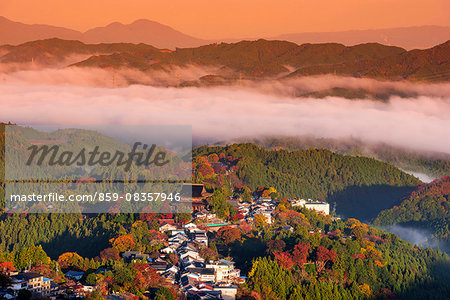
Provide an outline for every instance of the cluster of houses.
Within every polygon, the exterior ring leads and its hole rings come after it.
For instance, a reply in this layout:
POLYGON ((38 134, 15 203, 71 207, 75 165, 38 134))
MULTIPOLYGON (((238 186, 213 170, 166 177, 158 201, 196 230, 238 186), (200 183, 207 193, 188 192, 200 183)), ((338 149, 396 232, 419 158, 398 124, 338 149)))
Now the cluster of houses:
POLYGON ((199 254, 199 249, 208 246, 208 241, 207 232, 199 228, 193 223, 187 223, 182 230, 176 228, 171 231, 171 235, 168 240, 168 246, 162 249, 161 252, 166 254, 171 253, 177 254, 179 258, 178 273, 174 282, 178 283, 188 299, 235 299, 237 291, 236 283, 241 283, 240 270, 236 269, 233 262, 228 260, 222 259, 215 261, 206 262, 199 254))
POLYGON ((272 202, 271 198, 259 198, 251 203, 245 202, 238 202, 237 209, 244 217, 248 221, 252 221, 256 215, 262 215, 265 219, 268 224, 272 224, 272 214, 276 207, 276 203, 272 202))
MULTIPOLYGON (((203 222, 211 224, 217 224, 221 222, 218 220, 215 213, 207 210, 206 198, 212 194, 207 193, 203 184, 185 184, 183 187, 192 194, 192 206, 194 219, 203 221, 203 222)), ((253 201, 251 203, 239 201, 240 202, 230 201, 243 216, 249 221, 253 220, 256 215, 260 215, 264 216, 268 224, 272 224, 272 214, 276 206, 270 197, 253 197, 253 201)), ((290 199, 289 201, 292 206, 300 206, 317 211, 326 215, 330 215, 330 207, 329 203, 322 201, 299 199, 290 199)))
MULTIPOLYGON (((272 224, 272 220, 273 212, 277 205, 273 202, 271 198, 267 197, 268 198, 260 198, 255 200, 251 203, 245 202, 238 202, 237 206, 237 210, 244 216, 247 221, 251 221, 258 215, 262 215, 265 219, 268 224, 272 224)), ((330 204, 322 201, 316 201, 309 199, 308 200, 302 199, 291 199, 289 201, 291 205, 295 207, 298 206, 304 207, 308 209, 314 210, 318 212, 326 215, 330 214, 330 204)))
POLYGON ((38 273, 26 271, 23 272, 11 271, 5 273, 11 278, 10 287, 0 290, 0 299, 17 299, 21 290, 28 290, 31 294, 40 298, 45 298, 54 299, 59 296, 63 296, 75 298, 82 298, 94 291, 94 286, 88 285, 84 285, 74 281, 74 280, 79 281, 85 273, 81 272, 70 271, 66 273, 66 278, 70 280, 63 284, 58 285, 52 280, 38 273))
MULTIPOLYGON (((159 231, 169 234, 168 244, 160 250, 159 258, 151 259, 149 255, 136 251, 125 251, 121 255, 125 262, 146 261, 162 277, 169 283, 180 286, 187 299, 235 299, 237 292, 237 285, 246 281, 240 274, 240 270, 235 268, 234 262, 224 259, 212 261, 205 261, 200 254, 201 250, 209 245, 207 231, 198 227, 195 223, 188 223, 181 227, 175 224, 173 219, 162 219, 160 223, 159 231), (173 264, 167 260, 167 256, 173 254, 177 255, 179 263, 173 264)), ((59 285, 39 274, 30 272, 8 274, 11 278, 11 287, 0 292, 0 298, 13 299, 17 297, 18 291, 24 289, 41 296, 51 298, 63 294, 81 298, 94 290, 94 286, 79 284, 85 273, 76 271, 68 271, 65 275, 69 282, 59 285)), ((216 230, 227 223, 217 218, 215 213, 207 210, 205 198, 209 195, 201 184, 193 184, 186 187, 193 195, 193 216, 196 223, 201 223, 210 230, 216 230)), ((277 205, 271 198, 258 198, 251 202, 231 201, 238 211, 248 222, 252 222, 256 216, 261 215, 268 224, 272 224, 272 217, 277 205)), ((331 207, 325 202, 301 199, 290 199, 290 204, 295 207, 300 206, 328 215, 331 207)), ((284 230, 294 230, 289 226, 285 226, 284 230)), ((101 268, 95 272, 102 272, 101 268)))

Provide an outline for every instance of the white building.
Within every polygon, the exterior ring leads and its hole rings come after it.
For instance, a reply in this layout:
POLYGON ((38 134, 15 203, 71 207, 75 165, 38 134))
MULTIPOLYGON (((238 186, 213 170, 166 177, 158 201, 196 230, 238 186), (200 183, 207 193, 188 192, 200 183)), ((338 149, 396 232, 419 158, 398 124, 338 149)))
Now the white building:
POLYGON ((24 273, 20 273, 11 277, 11 285, 12 289, 18 292, 19 290, 24 289, 28 290, 34 293, 42 295, 48 295, 50 292, 51 280, 43 277, 44 276, 37 273, 29 272, 24 273))
POLYGON ((193 278, 199 281, 206 282, 214 282, 215 278, 215 270, 210 268, 188 268, 187 271, 189 272, 188 276, 193 278))
POLYGON ((325 215, 329 215, 330 210, 330 206, 328 203, 324 202, 308 202, 304 204, 304 207, 315 211, 324 213, 325 215))
POLYGON ((215 282, 218 283, 223 282, 227 283, 239 277, 240 275, 240 270, 234 268, 234 262, 223 259, 214 262, 206 265, 206 268, 211 268, 215 270, 215 282))
POLYGON ((231 286, 214 286, 214 291, 221 291, 222 293, 222 299, 225 300, 232 300, 236 299, 237 289, 238 289, 237 286, 233 285, 229 285, 231 286))
POLYGON ((325 215, 329 215, 330 211, 330 207, 329 203, 317 201, 313 201, 312 199, 304 200, 306 199, 295 199, 290 201, 290 202, 293 207, 297 206, 301 206, 315 211, 324 213, 325 215))

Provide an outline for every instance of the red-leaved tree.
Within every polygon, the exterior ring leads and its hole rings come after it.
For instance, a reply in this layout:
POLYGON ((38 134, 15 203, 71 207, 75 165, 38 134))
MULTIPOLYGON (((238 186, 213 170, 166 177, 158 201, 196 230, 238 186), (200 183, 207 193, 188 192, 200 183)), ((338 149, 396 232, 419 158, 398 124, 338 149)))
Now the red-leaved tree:
POLYGON ((294 249, 292 253, 293 257, 293 260, 295 264, 301 267, 307 262, 307 259, 309 255, 310 245, 306 243, 301 242, 296 245, 295 245, 294 249))
POLYGON ((294 265, 294 263, 292 259, 292 255, 287 252, 280 252, 276 251, 273 253, 278 264, 285 269, 291 269, 294 265))

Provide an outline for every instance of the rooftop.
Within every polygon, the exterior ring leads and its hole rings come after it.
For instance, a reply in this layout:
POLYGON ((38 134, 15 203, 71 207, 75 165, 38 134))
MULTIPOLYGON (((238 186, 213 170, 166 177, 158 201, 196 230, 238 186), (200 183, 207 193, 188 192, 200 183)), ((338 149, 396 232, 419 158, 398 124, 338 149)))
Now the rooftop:
POLYGON ((37 273, 31 272, 27 272, 23 273, 20 273, 11 277, 14 279, 19 280, 28 280, 44 276, 42 275, 37 273))

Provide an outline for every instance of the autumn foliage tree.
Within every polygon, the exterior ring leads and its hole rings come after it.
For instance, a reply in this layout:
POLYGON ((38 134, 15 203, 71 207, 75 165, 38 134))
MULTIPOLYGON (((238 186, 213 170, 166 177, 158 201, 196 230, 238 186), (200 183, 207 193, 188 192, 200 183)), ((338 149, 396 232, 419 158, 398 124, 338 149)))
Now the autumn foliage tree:
POLYGON ((271 240, 266 243, 267 248, 266 252, 271 253, 282 251, 283 251, 286 246, 286 244, 283 240, 275 239, 276 240, 271 240))
POLYGON ((212 249, 208 247, 203 247, 199 249, 199 255, 203 258, 208 262, 209 261, 213 261, 219 258, 219 254, 215 251, 212 249))
POLYGON ((321 246, 318 246, 316 250, 316 266, 318 273, 322 272, 325 268, 326 264, 329 262, 333 262, 337 259, 337 255, 335 251, 333 250, 329 250, 321 246))
POLYGON ((219 229, 217 233, 218 237, 227 245, 232 243, 241 239, 241 233, 238 229, 228 226, 224 226, 219 229))
POLYGON ((282 223, 286 223, 292 226, 294 226, 298 224, 307 224, 305 217, 302 213, 296 211, 290 210, 286 210, 288 211, 280 212, 278 213, 278 217, 282 223))
POLYGON ((137 281, 138 282, 144 282, 147 284, 143 284, 145 287, 145 289, 151 286, 156 286, 160 285, 164 283, 164 279, 156 272, 156 270, 147 264, 143 263, 138 263, 133 266, 135 270, 139 275, 137 281))
POLYGON ((276 251, 273 253, 278 264, 282 267, 289 270, 290 269, 294 266, 294 263, 292 259, 292 255, 287 252, 284 252, 276 251))
POLYGON ((128 235, 123 235, 116 238, 110 239, 112 246, 120 252, 124 252, 125 251, 134 249, 136 245, 136 243, 134 240, 133 235, 132 237, 129 233, 128 235))
POLYGON ((212 162, 215 163, 213 162, 218 162, 219 160, 219 156, 215 153, 213 153, 208 156, 208 161, 212 162))
POLYGON ((268 225, 266 217, 263 215, 259 214, 254 217, 254 223, 257 228, 261 230, 268 225))
POLYGON ((14 267, 12 262, 8 261, 0 263, 0 272, 8 272, 17 270, 14 268, 16 267, 14 267))
POLYGON ((239 225, 239 230, 243 233, 245 234, 251 231, 252 229, 250 225, 245 221, 241 221, 241 223, 239 225))
POLYGON ((294 246, 294 249, 292 253, 293 257, 293 262, 297 265, 301 267, 307 262, 308 254, 309 256, 310 244, 301 242, 294 246))
POLYGON ((214 171, 214 170, 210 164, 208 163, 202 163, 204 164, 200 164, 197 168, 197 171, 202 174, 203 177, 209 177, 215 174, 214 171))
POLYGON ((110 247, 112 248, 107 248, 101 251, 100 254, 100 258, 102 261, 113 260, 115 261, 120 259, 119 251, 117 249, 110 247))
POLYGON ((77 266, 78 267, 82 265, 84 261, 84 260, 81 256, 74 252, 67 252, 60 255, 57 261, 61 267, 77 266))

